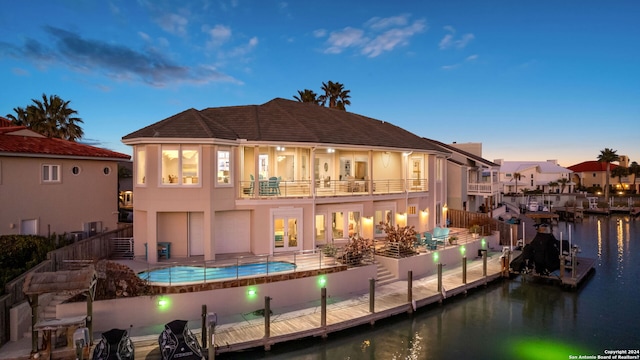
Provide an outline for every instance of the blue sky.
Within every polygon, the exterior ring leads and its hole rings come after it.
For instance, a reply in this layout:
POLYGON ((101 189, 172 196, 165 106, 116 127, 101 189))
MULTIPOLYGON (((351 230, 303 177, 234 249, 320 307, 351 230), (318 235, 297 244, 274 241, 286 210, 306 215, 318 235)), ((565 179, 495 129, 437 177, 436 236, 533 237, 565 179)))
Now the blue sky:
POLYGON ((15 107, 24 107, 43 94, 62 96, 84 121, 85 142, 129 154, 132 150, 120 142, 122 136, 186 109, 263 103, 277 97, 292 99, 298 90, 309 89, 319 93, 323 81, 342 82, 351 92, 349 111, 394 123, 415 133, 447 143, 483 142, 483 156, 490 160, 557 160, 564 166, 596 159, 601 150, 608 147, 640 163, 640 1, 527 1, 328 1, 316 2, 219 0, 180 1, 124 0, 100 1, 61 0, 35 1, 5 1, 0 16, 0 78, 4 90, 0 99, 0 115, 12 114, 15 107))

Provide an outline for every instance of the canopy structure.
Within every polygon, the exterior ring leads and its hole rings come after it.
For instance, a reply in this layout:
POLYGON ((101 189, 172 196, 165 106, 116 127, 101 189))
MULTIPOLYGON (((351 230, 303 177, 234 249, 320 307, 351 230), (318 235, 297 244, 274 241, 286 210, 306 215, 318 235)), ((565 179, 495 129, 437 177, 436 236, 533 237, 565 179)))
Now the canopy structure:
MULTIPOLYGON (((93 264, 80 269, 51 272, 32 272, 27 275, 23 288, 23 292, 28 297, 32 313, 32 353, 38 352, 38 331, 50 331, 53 329, 72 326, 76 326, 83 323, 88 327, 90 338, 92 335, 92 303, 94 298, 97 279, 97 275, 93 264), (65 319, 53 319, 38 321, 38 295, 47 293, 65 294, 71 297, 80 294, 87 294, 87 312, 86 316, 76 317, 65 319)), ((45 346, 50 349, 50 343, 45 346)))

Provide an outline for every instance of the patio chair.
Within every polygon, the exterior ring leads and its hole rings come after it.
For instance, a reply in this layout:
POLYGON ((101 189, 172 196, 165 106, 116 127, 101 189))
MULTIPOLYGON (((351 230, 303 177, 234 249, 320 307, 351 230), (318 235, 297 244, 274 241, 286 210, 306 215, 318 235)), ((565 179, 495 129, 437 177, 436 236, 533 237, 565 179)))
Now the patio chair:
POLYGON ((267 187, 269 196, 270 195, 280 195, 281 193, 280 194, 279 182, 280 182, 278 177, 270 177, 268 183, 267 187))
POLYGON ((433 238, 436 242, 436 244, 440 244, 444 245, 447 238, 449 234, 449 228, 446 228, 436 227, 433 232, 433 238))
POLYGON ((425 245, 428 250, 435 250, 437 249, 437 245, 433 238, 432 234, 428 232, 426 232, 424 233, 425 241, 425 245))
POLYGON ((250 176, 250 180, 249 194, 252 195, 254 194, 255 184, 255 179, 253 175, 251 173, 250 176))

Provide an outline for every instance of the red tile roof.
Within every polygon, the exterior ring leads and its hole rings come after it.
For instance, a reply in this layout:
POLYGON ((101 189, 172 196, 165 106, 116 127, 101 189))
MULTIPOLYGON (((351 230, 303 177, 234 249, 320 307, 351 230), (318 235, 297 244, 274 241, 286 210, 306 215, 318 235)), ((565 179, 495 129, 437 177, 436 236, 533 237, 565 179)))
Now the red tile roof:
MULTIPOLYGON (((606 163, 597 161, 587 161, 574 165, 568 167, 568 169, 574 172, 587 172, 602 171, 606 171, 606 163)), ((614 164, 609 164, 610 171, 611 170, 619 166, 614 164)))
POLYGON ((2 126, 5 124, 0 124, 0 155, 14 154, 24 156, 35 156, 42 155, 66 157, 74 157, 127 160, 131 158, 129 155, 87 145, 57 138, 48 138, 27 129, 23 126, 2 126))

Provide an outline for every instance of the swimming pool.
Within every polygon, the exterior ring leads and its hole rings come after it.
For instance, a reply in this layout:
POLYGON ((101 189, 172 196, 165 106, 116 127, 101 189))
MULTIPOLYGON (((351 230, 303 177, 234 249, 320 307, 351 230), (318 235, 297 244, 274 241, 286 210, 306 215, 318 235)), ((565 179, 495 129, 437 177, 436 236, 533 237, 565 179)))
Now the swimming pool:
POLYGON ((138 273, 138 277, 149 282, 166 285, 172 285, 231 279, 252 276, 258 276, 294 270, 297 266, 292 263, 281 261, 250 263, 245 264, 207 268, 195 266, 177 266, 146 271, 138 273))

